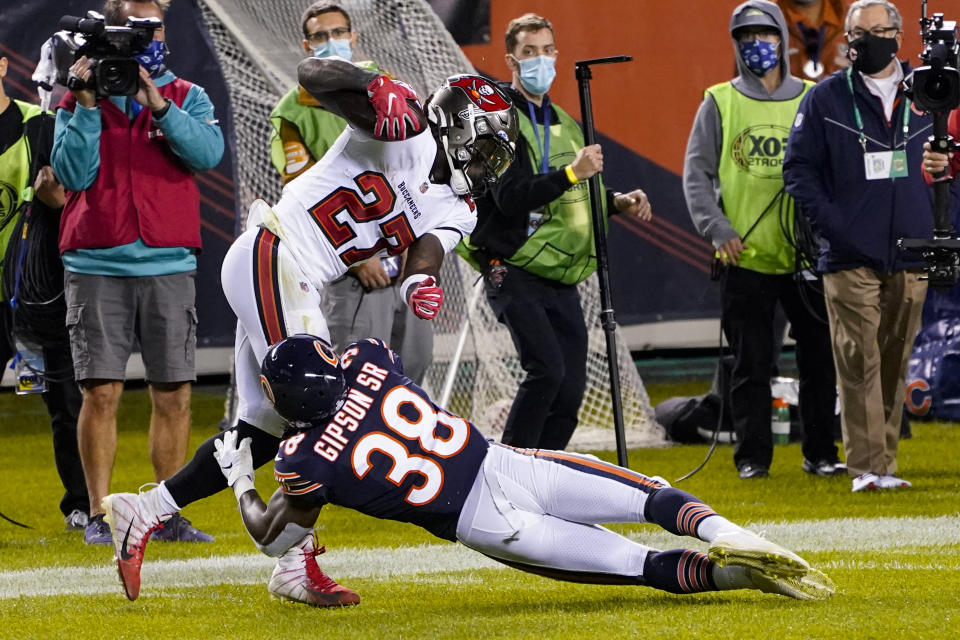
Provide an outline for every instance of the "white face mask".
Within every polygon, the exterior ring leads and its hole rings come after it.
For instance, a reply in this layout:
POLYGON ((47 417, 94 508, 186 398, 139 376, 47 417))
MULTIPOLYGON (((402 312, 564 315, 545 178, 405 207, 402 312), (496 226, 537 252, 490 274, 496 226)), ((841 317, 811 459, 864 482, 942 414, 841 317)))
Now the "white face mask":
POLYGON ((551 56, 539 56, 522 60, 514 59, 519 67, 519 77, 522 85, 531 95, 542 95, 548 92, 556 75, 555 64, 555 58, 551 56))

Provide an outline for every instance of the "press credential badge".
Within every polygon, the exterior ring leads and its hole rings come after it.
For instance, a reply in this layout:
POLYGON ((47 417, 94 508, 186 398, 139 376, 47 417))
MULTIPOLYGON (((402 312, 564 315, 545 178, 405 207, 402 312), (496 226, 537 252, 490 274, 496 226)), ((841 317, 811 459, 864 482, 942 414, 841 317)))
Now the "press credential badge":
POLYGON ((908 173, 906 151, 901 149, 893 151, 871 152, 864 154, 866 180, 876 180, 907 177, 908 173))

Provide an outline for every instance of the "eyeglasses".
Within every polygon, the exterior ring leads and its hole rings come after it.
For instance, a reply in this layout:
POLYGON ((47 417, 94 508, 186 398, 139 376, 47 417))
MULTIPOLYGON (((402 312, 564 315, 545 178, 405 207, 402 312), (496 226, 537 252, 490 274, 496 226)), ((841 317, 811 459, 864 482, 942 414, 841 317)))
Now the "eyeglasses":
MULTIPOLYGON (((554 45, 548 45, 539 50, 537 47, 531 46, 523 47, 519 55, 525 58, 543 56, 556 58, 559 52, 554 45)), ((515 55, 514 60, 518 59, 515 55)))
POLYGON ((351 33, 351 29, 348 27, 339 27, 326 31, 318 31, 308 35, 304 38, 311 43, 322 44, 326 42, 331 38, 336 39, 342 39, 346 37, 351 33))
MULTIPOLYGON (((897 27, 893 26, 887 27, 878 27, 870 28, 869 33, 875 36, 889 38, 893 36, 901 30, 897 27)), ((856 40, 865 36, 868 31, 858 27, 850 30, 846 34, 849 40, 856 40)))

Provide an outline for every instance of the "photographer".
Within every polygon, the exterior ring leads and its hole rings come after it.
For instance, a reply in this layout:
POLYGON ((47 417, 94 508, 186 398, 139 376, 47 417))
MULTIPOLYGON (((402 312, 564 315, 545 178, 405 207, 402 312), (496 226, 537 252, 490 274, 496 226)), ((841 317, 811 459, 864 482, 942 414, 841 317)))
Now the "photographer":
MULTIPOLYGON (((584 146, 580 125, 550 100, 548 92, 555 76, 556 47, 551 22, 531 12, 511 21, 507 27, 505 63, 512 73, 512 85, 505 87, 520 115, 520 136, 517 141, 516 160, 489 193, 477 201, 478 225, 469 240, 472 257, 486 273, 486 297, 499 322, 508 326, 526 376, 519 388, 505 425, 502 442, 519 447, 564 449, 575 430, 586 381, 587 332, 576 286, 595 271, 596 261, 587 180, 603 169, 603 155, 599 145, 584 146)), ((652 216, 646 193, 638 189, 624 195, 606 191, 606 210, 646 220, 652 216)))
POLYGON ((840 397, 844 448, 853 491, 908 487, 910 483, 895 476, 908 359, 918 328, 927 285, 920 277, 921 262, 916 254, 903 254, 896 245, 899 238, 930 238, 934 232, 930 192, 919 171, 924 142, 933 129, 929 116, 919 115, 903 92, 902 81, 911 68, 896 58, 902 41, 902 17, 894 5, 884 0, 860 0, 852 4, 844 22, 853 68, 835 73, 806 93, 791 131, 784 164, 785 187, 822 236, 819 270, 824 273, 824 286, 840 397))
MULTIPOLYGON (((178 78, 163 65, 166 51, 162 19, 169 0, 106 0, 104 11, 107 27, 126 25, 131 18, 160 20, 149 46, 134 56, 139 64, 139 87, 134 95, 98 97, 89 58, 81 56, 70 69, 75 78, 57 113, 52 166, 68 191, 60 232, 60 250, 66 271, 65 284, 68 326, 76 375, 84 391, 78 430, 80 449, 90 500, 90 522, 84 534, 87 544, 111 544, 111 532, 104 520, 101 500, 108 492, 117 443, 116 418, 128 358, 139 341, 152 403, 149 444, 155 479, 159 482, 176 472, 184 462, 189 435, 191 382, 195 379, 196 316, 194 279, 200 242, 199 193, 191 172, 214 168, 223 154, 223 138, 214 118, 214 109, 202 88, 178 78)), ((154 535, 156 539, 195 541, 213 540, 177 515, 154 535)))
MULTIPOLYGON (((10 99, 2 86, 8 68, 8 58, 0 56, 0 184, 11 186, 13 200, 0 199, 0 269, 12 264, 4 257, 8 250, 16 252, 8 258, 19 260, 18 216, 24 216, 22 195, 32 182, 35 192, 32 204, 30 232, 25 242, 35 243, 31 255, 41 254, 52 259, 56 257, 56 225, 65 195, 48 164, 53 135, 53 117, 36 105, 10 99)), ((89 504, 77 442, 77 420, 81 403, 80 393, 73 376, 62 307, 56 312, 57 304, 42 304, 42 312, 51 316, 49 325, 59 328, 44 333, 45 340, 36 339, 43 348, 45 370, 57 373, 46 377, 46 390, 41 394, 50 418, 56 467, 65 491, 59 504, 68 530, 81 530, 87 525, 89 504)), ((14 340, 15 316, 22 309, 18 304, 16 312, 9 302, 13 287, 3 286, 0 290, 0 367, 4 367, 17 351, 14 340)), ((41 288, 59 289, 63 273, 58 267, 46 270, 47 279, 32 279, 41 288)), ((35 298, 37 293, 24 284, 19 298, 35 298)), ((4 271, 3 282, 10 283, 12 274, 4 271)))

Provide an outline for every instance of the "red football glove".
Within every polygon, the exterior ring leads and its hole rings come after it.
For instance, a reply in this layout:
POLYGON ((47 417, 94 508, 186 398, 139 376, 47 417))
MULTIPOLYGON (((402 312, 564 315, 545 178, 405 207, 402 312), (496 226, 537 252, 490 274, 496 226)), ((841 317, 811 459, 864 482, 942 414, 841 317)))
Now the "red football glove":
POLYGON ((415 93, 404 83, 392 80, 384 75, 380 75, 367 85, 368 98, 375 110, 377 117, 374 134, 381 138, 385 135, 388 140, 404 140, 407 136, 407 127, 416 132, 420 131, 421 126, 417 115, 407 102, 407 98, 417 100, 415 93))
POLYGON ((443 301, 443 291, 432 276, 428 277, 415 285, 409 297, 408 303, 414 314, 420 318, 429 320, 435 318, 438 313, 443 301))

